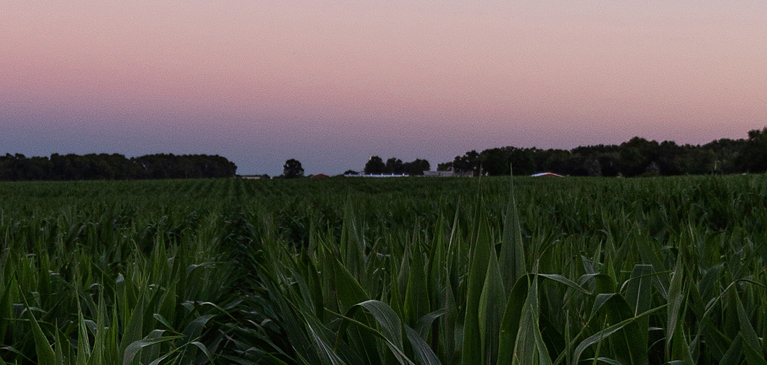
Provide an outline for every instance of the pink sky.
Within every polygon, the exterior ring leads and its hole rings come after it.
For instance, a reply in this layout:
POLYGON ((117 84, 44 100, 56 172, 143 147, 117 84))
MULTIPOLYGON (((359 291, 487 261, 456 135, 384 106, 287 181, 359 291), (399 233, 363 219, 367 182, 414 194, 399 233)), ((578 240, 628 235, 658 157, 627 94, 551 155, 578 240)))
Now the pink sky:
POLYGON ((429 159, 435 166, 469 150, 512 145, 521 147, 570 148, 580 145, 623 142, 634 136, 696 144, 720 138, 744 138, 748 130, 764 127, 767 117, 767 1, 646 1, 642 2, 580 1, 513 2, 503 1, 311 1, 75 1, 55 2, 10 0, 0 4, 0 152, 28 154, 112 152, 134 155, 159 152, 220 154, 238 163, 240 173, 279 173, 286 158, 300 159, 308 173, 337 173, 362 167, 369 156, 429 159))

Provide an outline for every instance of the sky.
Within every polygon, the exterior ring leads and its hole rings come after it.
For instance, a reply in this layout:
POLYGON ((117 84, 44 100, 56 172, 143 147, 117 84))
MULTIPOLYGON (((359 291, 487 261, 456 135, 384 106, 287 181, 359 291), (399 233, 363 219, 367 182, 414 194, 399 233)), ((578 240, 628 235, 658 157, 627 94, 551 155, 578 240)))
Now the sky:
POLYGON ((428 159, 434 167, 470 150, 507 146, 569 149, 580 145, 618 144, 634 137, 699 144, 722 138, 746 138, 748 130, 767 126, 767 1, 755 0, 732 2, 706 0, 582 1, 333 0, 95 1, 0 1, 0 152, 44 157, 53 153, 118 153, 135 156, 152 153, 219 154, 238 164, 238 174, 280 174, 286 159, 297 158, 308 174, 333 174, 362 169, 370 156, 428 159))

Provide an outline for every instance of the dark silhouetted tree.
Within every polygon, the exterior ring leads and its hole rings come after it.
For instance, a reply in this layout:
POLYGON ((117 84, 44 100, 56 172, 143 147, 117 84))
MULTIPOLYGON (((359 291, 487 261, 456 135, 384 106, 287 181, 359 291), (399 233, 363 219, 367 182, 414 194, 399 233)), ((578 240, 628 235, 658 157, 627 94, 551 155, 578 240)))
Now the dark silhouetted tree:
POLYGON ((424 171, 429 171, 431 167, 428 161, 424 159, 416 159, 416 160, 409 162, 403 164, 403 170, 405 174, 412 176, 423 175, 424 171))
POLYGON ((369 160, 366 164, 364 170, 365 174, 383 174, 386 170, 386 165, 383 161, 379 156, 371 156, 369 160))
POLYGON ((447 162, 443 163, 439 163, 437 167, 437 171, 453 171, 453 162, 447 162))
POLYGON ((595 159, 587 159, 584 161, 583 168, 585 169, 588 176, 597 177, 602 176, 601 164, 600 164, 599 160, 595 159))
POLYGON ((403 164, 402 160, 395 158, 389 158, 386 163, 386 173, 391 174, 403 174, 404 172, 403 164))
POLYGON ((745 144, 742 148, 738 161, 741 170, 753 173, 761 173, 767 171, 767 126, 763 130, 752 130, 748 132, 748 138, 745 144))
POLYGON ((467 152, 462 156, 458 156, 454 158, 453 165, 454 171, 460 173, 467 173, 471 172, 473 176, 479 176, 481 163, 480 154, 475 151, 477 150, 472 150, 467 152))
POLYGON ((283 173, 284 177, 289 179, 294 178, 299 178, 304 176, 304 170, 300 162, 294 159, 290 159, 285 162, 283 169, 283 173))
POLYGON ((493 148, 491 149, 486 149, 480 153, 480 158, 483 172, 484 172, 491 176, 509 175, 509 157, 507 152, 502 148, 493 148))

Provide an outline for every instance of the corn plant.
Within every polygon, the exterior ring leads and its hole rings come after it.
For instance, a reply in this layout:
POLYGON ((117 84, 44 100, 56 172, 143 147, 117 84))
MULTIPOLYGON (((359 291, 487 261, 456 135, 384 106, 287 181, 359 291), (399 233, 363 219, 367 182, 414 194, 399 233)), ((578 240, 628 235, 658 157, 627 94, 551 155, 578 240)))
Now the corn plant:
POLYGON ((756 175, 635 179, 577 178, 542 180, 527 178, 437 179, 344 179, 261 181, 227 180, 0 183, 0 364, 169 364, 173 363, 376 364, 765 364, 767 324, 765 266, 767 258, 767 178, 756 175))

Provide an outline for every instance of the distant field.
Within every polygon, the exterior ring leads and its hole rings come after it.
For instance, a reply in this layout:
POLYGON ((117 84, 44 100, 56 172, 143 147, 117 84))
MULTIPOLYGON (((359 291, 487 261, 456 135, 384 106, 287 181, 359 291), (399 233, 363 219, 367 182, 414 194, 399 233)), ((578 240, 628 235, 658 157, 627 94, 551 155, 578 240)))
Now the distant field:
POLYGON ((509 178, 462 178, 243 180, 181 180, 0 183, 0 364, 202 364, 206 363, 343 364, 441 363, 630 364, 764 364, 767 345, 767 176, 632 178, 514 178, 513 193, 509 178))

